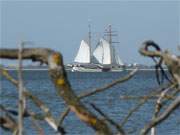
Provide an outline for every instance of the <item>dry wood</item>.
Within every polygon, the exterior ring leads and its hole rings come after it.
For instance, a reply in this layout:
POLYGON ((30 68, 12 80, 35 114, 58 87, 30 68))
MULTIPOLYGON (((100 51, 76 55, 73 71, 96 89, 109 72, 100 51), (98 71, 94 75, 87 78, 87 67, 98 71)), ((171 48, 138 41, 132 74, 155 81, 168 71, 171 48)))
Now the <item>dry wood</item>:
MULTIPOLYGON (((154 135, 155 135, 155 126, 160 123, 168 117, 180 104, 180 97, 178 97, 174 100, 172 102, 162 114, 158 116, 159 113, 162 107, 162 99, 164 99, 166 94, 170 89, 170 88, 175 86, 176 84, 180 89, 180 56, 173 55, 166 51, 163 52, 158 45, 154 41, 148 40, 150 41, 145 41, 139 51, 142 55, 147 56, 153 58, 156 62, 155 58, 157 57, 160 58, 160 63, 158 64, 163 64, 161 63, 164 62, 168 69, 168 70, 172 76, 173 81, 169 81, 172 83, 172 86, 169 88, 162 91, 156 103, 155 110, 152 121, 144 127, 144 128, 141 132, 142 135, 144 135, 148 133, 151 128, 151 134, 154 135), (153 51, 149 50, 150 47, 152 47, 156 50, 153 51)), ((160 66, 162 65, 158 65, 160 66)), ((163 70, 162 68, 161 70, 163 70)), ((159 78, 158 79, 159 81, 159 78)))
MULTIPOLYGON (((57 127, 56 122, 51 113, 49 108, 39 99, 37 98, 39 97, 34 96, 30 91, 25 88, 24 87, 24 92, 23 94, 28 98, 34 102, 37 106, 38 107, 43 111, 45 115, 44 116, 45 122, 46 120, 48 124, 56 131, 58 131, 58 125, 57 127)), ((7 70, 5 70, 2 68, 0 68, 1 74, 5 76, 4 77, 8 78, 6 79, 8 80, 17 87, 18 87, 18 81, 17 81, 9 74, 7 70)), ((37 118, 35 114, 30 113, 28 114, 31 114, 32 118, 35 118, 33 117, 37 118)))
MULTIPOLYGON (((49 65, 49 73, 54 84, 56 88, 58 95, 61 96, 69 107, 71 111, 72 111, 84 122, 95 130, 97 134, 101 134, 108 135, 113 133, 106 123, 102 120, 101 120, 85 107, 85 106, 79 99, 76 94, 72 90, 67 78, 63 63, 63 60, 61 54, 52 50, 48 49, 43 49, 37 48, 35 49, 24 49, 23 53, 22 54, 22 59, 30 59, 34 61, 38 61, 43 62, 49 65)), ((16 49, 0 49, 0 58, 13 59, 17 59, 18 57, 18 50, 16 49)))
POLYGON ((0 116, 0 126, 4 129, 8 131, 10 131, 14 134, 15 134, 19 133, 17 131, 18 127, 18 123, 16 121, 10 114, 6 108, 4 106, 0 105, 0 113, 2 114, 4 111, 5 115, 6 116, 0 116))
MULTIPOLYGON (((84 93, 79 96, 75 94, 71 87, 66 74, 63 63, 62 55, 59 53, 50 49, 36 48, 30 49, 32 48, 25 48, 22 53, 22 59, 29 59, 33 61, 39 61, 48 64, 50 76, 56 88, 58 95, 63 98, 68 107, 65 112, 62 116, 59 125, 60 125, 67 114, 69 110, 73 111, 79 118, 81 120, 95 130, 97 134, 101 134, 106 135, 113 134, 112 129, 110 129, 107 123, 99 118, 86 107, 81 101, 81 99, 95 94, 103 91, 119 83, 124 82, 131 78, 135 74, 136 70, 132 72, 123 78, 116 80, 111 83, 99 88, 94 89, 88 92, 84 93)), ((159 64, 163 63, 167 66, 169 71, 172 76, 172 80, 169 81, 174 85, 178 86, 176 91, 172 91, 170 96, 166 94, 166 91, 160 91, 163 93, 159 96, 160 95, 155 95, 159 97, 158 102, 155 113, 156 113, 156 117, 153 118, 151 122, 147 124, 141 132, 142 135, 147 134, 151 128, 159 124, 167 118, 180 104, 180 97, 174 97, 179 91, 178 87, 180 87, 180 56, 176 56, 171 54, 167 51, 162 51, 156 43, 152 41, 145 41, 139 51, 142 55, 154 58, 158 57, 160 60, 159 64), (163 99, 167 101, 171 99, 170 105, 159 115, 160 106, 159 102, 163 99), (149 50, 150 47, 152 47, 156 50, 153 51, 149 50)), ((0 58, 14 59, 18 59, 18 49, 0 49, 0 58)), ((32 99, 42 110, 48 114, 50 114, 50 110, 47 109, 42 102, 38 100, 38 98, 29 93, 24 92, 24 95, 32 99)), ((136 108, 132 109, 122 123, 125 123, 132 114, 135 111, 144 103, 143 101, 150 98, 154 95, 147 96, 143 98, 143 100, 136 108)), ((93 108, 97 110, 103 116, 107 118, 109 123, 113 124, 112 122, 110 118, 106 117, 102 111, 95 106, 93 108)), ((51 119, 52 117, 48 115, 46 120, 55 125, 56 130, 58 127, 54 121, 52 123, 51 119)), ((11 81, 18 85, 18 83, 11 78, 11 81)), ((114 123, 114 124, 117 128, 117 123, 114 123)))
POLYGON ((19 80, 18 87, 19 91, 18 92, 19 97, 18 102, 18 135, 23 135, 23 116, 25 108, 25 96, 23 94, 24 90, 22 73, 22 57, 23 47, 23 43, 24 42, 20 43, 19 47, 18 50, 19 48, 18 55, 18 82, 19 80))
MULTIPOLYGON (((116 85, 124 82, 127 81, 133 77, 138 70, 139 69, 134 69, 134 70, 127 74, 126 76, 118 78, 117 80, 113 80, 111 83, 107 84, 104 85, 104 86, 97 88, 95 88, 91 90, 87 90, 87 92, 83 93, 78 96, 79 99, 81 99, 94 95, 94 94, 102 92, 116 85)), ((59 124, 60 125, 61 125, 63 121, 70 111, 71 110, 67 107, 64 112, 60 115, 59 124)))
POLYGON ((166 108, 164 112, 163 110, 163 113, 159 115, 159 116, 154 119, 142 129, 141 134, 142 135, 146 135, 152 127, 154 127, 159 124, 165 120, 166 120, 166 119, 174 110, 180 106, 180 96, 178 96, 167 108, 167 110, 166 108))
POLYGON ((147 40, 149 41, 145 41, 142 45, 142 46, 139 50, 140 53, 145 56, 152 57, 157 57, 162 58, 163 61, 168 68, 168 69, 174 80, 174 81, 178 83, 178 84, 180 88, 180 56, 178 56, 174 55, 167 51, 161 51, 157 43, 153 42, 155 41, 147 40), (157 50, 151 51, 149 49, 149 47, 152 47, 156 49, 157 50))

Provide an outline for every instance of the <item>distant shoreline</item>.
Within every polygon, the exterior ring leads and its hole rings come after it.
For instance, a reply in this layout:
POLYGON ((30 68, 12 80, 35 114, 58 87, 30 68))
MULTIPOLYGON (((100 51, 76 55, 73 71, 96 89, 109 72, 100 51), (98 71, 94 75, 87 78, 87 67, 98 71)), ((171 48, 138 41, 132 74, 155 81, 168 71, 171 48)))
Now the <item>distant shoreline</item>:
MULTIPOLYGON (((29 69, 25 68, 21 70, 26 71, 48 71, 48 68, 36 68, 32 69, 34 68, 31 69, 27 68, 29 69)), ((108 71, 111 72, 117 72, 130 71, 135 70, 132 68, 128 68, 130 69, 126 69, 122 71, 108 71)), ((143 69, 137 69, 140 71, 154 71, 157 69, 147 69, 141 68, 143 69)), ((19 69, 11 68, 4 68, 9 71, 15 71, 19 69)), ((66 69, 66 71, 72 71, 70 69, 66 69)), ((166 71, 169 69, 165 68, 163 69, 166 71)))

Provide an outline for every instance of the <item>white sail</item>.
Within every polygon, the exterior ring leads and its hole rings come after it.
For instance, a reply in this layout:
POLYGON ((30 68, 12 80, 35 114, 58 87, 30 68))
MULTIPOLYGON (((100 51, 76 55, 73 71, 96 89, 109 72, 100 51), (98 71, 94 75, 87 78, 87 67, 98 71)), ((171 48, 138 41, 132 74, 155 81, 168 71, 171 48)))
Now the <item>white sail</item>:
POLYGON ((102 39, 100 39, 100 43, 99 44, 96 48, 93 53, 94 56, 100 64, 111 64, 111 50, 110 45, 106 40, 102 39))
POLYGON ((123 66, 124 64, 118 55, 116 55, 116 61, 117 65, 119 65, 123 66))
POLYGON ((110 45, 106 40, 102 39, 100 39, 100 42, 96 48, 93 53, 94 56, 100 64, 107 65, 105 64, 109 65, 111 64, 114 65, 124 65, 120 58, 116 52, 113 46, 110 45))
POLYGON ((102 39, 101 40, 103 48, 103 53, 104 51, 103 58, 103 64, 111 64, 112 63, 111 58, 111 49, 110 45, 106 40, 102 39))
POLYGON ((96 59, 98 62, 98 63, 102 63, 103 61, 103 48, 101 44, 99 43, 95 50, 94 49, 93 55, 96 59))
POLYGON ((74 60, 74 62, 81 63, 90 63, 90 46, 83 40, 82 40, 77 54, 74 60))
POLYGON ((122 61, 116 51, 114 47, 112 45, 111 49, 112 47, 112 63, 116 65, 124 65, 122 61))

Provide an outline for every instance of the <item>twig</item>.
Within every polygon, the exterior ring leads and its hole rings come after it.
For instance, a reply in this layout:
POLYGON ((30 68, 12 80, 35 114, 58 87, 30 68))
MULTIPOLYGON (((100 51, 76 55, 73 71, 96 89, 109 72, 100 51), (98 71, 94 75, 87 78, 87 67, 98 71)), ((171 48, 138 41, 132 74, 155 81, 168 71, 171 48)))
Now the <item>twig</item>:
MULTIPOLYGON (((137 96, 133 96, 129 95, 131 96, 120 96, 120 99, 125 100, 137 100, 148 99, 152 99, 153 100, 158 98, 160 96, 156 95, 151 95, 137 96)), ((170 97, 169 97, 167 98, 172 98, 170 97)))
POLYGON ((25 99, 23 95, 23 90, 24 92, 23 87, 24 87, 23 85, 22 70, 22 55, 23 47, 23 43, 24 42, 20 43, 19 47, 18 58, 19 63, 18 66, 18 77, 19 81, 18 86, 19 92, 18 90, 19 95, 18 108, 18 134, 21 135, 23 134, 23 115, 25 107, 25 99))
POLYGON ((39 135, 45 135, 44 131, 43 130, 39 125, 36 120, 32 117, 32 123, 34 124, 32 124, 36 129, 38 131, 39 135))
MULTIPOLYGON (((145 41, 139 51, 142 55, 147 56, 152 58, 156 64, 156 77, 159 84, 160 84, 164 77, 173 84, 173 88, 175 83, 176 84, 177 82, 179 89, 180 87, 180 57, 171 54, 167 51, 162 52, 158 44, 157 44, 153 41, 145 41), (171 81, 168 77, 161 66, 161 65, 163 61, 168 68, 168 70, 173 79, 171 81), (162 78, 161 82, 159 76, 158 67, 161 69, 162 78), (156 50, 150 52, 149 47, 153 47, 156 50), (160 58, 160 60, 158 63, 155 58, 160 58)), ((159 113, 162 106, 161 101, 165 96, 167 92, 168 92, 170 88, 167 89, 161 92, 161 94, 156 103, 155 110, 155 112, 153 116, 153 120, 152 121, 157 118, 159 113)), ((152 126, 151 133, 153 135, 155 134, 155 128, 156 127, 152 126)), ((150 130, 148 129, 143 129, 146 131, 142 131, 142 135, 143 133, 145 134, 150 130)), ((150 122, 152 123, 154 122, 150 122)), ((155 123, 154 125, 156 125, 155 123)))
MULTIPOLYGON (((156 102, 155 111, 152 119, 155 119, 158 115, 158 114, 160 111, 162 107, 162 101, 164 97, 165 99, 165 97, 169 90, 170 90, 174 87, 176 86, 174 85, 172 85, 166 89, 162 91, 159 97, 156 102)), ((156 130, 155 132, 155 127, 152 127, 151 132, 152 135, 156 135, 155 134, 156 130)))
POLYGON ((105 85, 106 86, 99 87, 101 88, 97 88, 90 90, 88 91, 90 92, 83 93, 78 96, 80 99, 90 96, 95 94, 106 90, 120 83, 122 83, 132 78, 138 70, 137 68, 132 71, 127 75, 123 77, 113 81, 113 82, 110 83, 105 85))
POLYGON ((163 60, 163 61, 168 68, 168 70, 172 76, 173 78, 172 82, 177 82, 179 87, 180 87, 180 56, 178 56, 171 54, 167 51, 165 50, 164 52, 160 50, 159 45, 153 41, 149 40, 144 42, 139 50, 139 51, 142 55, 147 56, 152 58, 153 57, 162 58, 163 60), (150 52, 149 47, 152 47, 156 49, 155 51, 151 51, 150 52))
POLYGON ((125 135, 125 133, 121 126, 116 123, 116 122, 111 119, 97 107, 95 104, 91 103, 90 105, 101 115, 106 119, 104 120, 106 120, 112 125, 119 131, 120 135, 125 135))
POLYGON ((0 126, 4 129, 10 131, 14 134, 17 134, 18 132, 18 124, 14 118, 12 117, 8 111, 4 106, 0 105, 0 111, 1 113, 0 114, 2 114, 2 112, 5 112, 5 116, 3 117, 4 116, 0 116, 0 126))
MULTIPOLYGON (((51 127, 56 131, 58 131, 58 126, 57 128, 56 122, 52 116, 52 115, 48 107, 46 106, 45 105, 42 101, 32 94, 25 88, 24 89, 24 95, 33 101, 45 114, 45 118, 44 118, 51 127)), ((18 87, 18 81, 17 81, 12 77, 10 75, 7 70, 6 70, 2 68, 0 68, 1 74, 5 76, 4 77, 8 78, 6 79, 8 80, 17 87, 18 87)))
POLYGON ((147 99, 142 99, 144 100, 140 101, 140 103, 129 111, 127 115, 123 120, 120 125, 122 126, 120 127, 123 127, 131 116, 132 116, 132 114, 138 110, 143 104, 147 102, 148 98, 145 98, 147 99))
POLYGON ((154 119, 141 130, 141 135, 146 135, 152 127, 154 127, 158 124, 159 124, 165 120, 174 110, 180 106, 180 96, 179 96, 166 108, 164 112, 154 119))
MULTIPOLYGON (((94 95, 94 94, 102 92, 120 83, 122 83, 132 78, 138 70, 139 69, 135 69, 129 73, 125 76, 113 81, 114 82, 110 82, 112 83, 106 84, 106 85, 99 88, 95 88, 91 90, 88 90, 88 92, 80 94, 78 97, 80 99, 81 99, 94 95)), ((70 111, 69 107, 67 107, 64 112, 60 115, 59 125, 61 125, 63 121, 70 111)))
POLYGON ((58 124, 59 126, 62 125, 63 122, 66 116, 67 116, 70 111, 69 107, 66 107, 64 111, 60 116, 58 124))
MULTIPOLYGON (((67 78, 66 72, 63 64, 63 60, 62 55, 58 52, 48 49, 41 49, 39 48, 33 49, 27 48, 29 49, 24 49, 22 56, 23 59, 28 59, 42 62, 48 64, 50 77, 56 88, 56 90, 59 96, 62 97, 65 102, 70 108, 71 111, 75 113, 78 118, 89 126, 93 129, 94 129, 96 133, 101 134, 108 135, 112 133, 111 129, 109 127, 105 122, 101 120, 83 104, 78 98, 74 91, 73 91, 67 78)), ((0 49, 0 58, 11 59, 17 59, 18 53, 17 49, 0 49)))

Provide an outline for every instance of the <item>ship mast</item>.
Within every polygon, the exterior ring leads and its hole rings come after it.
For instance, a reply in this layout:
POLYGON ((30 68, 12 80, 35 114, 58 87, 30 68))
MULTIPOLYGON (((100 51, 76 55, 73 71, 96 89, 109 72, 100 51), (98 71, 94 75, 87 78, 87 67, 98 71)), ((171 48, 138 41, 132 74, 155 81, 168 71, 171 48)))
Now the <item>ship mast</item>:
POLYGON ((90 50, 90 64, 91 62, 91 50, 92 52, 91 47, 91 26, 89 22, 88 26, 89 30, 88 35, 88 43, 90 50))
POLYGON ((120 42, 116 42, 112 41, 112 37, 114 36, 118 36, 119 35, 115 33, 118 33, 116 31, 112 31, 112 27, 110 23, 108 27, 108 28, 105 32, 105 37, 106 35, 108 37, 108 41, 111 47, 113 43, 118 43, 120 42))
POLYGON ((110 23, 109 27, 109 31, 108 29, 109 36, 108 34, 109 38, 109 43, 111 47, 112 43, 112 28, 110 23))
POLYGON ((108 32, 109 36, 108 34, 110 47, 111 53, 111 63, 113 61, 113 57, 112 54, 113 50, 111 49, 113 49, 112 46, 112 29, 111 24, 109 24, 108 28, 108 32))
MULTIPOLYGON (((113 51, 114 52, 114 49, 112 44, 114 43, 118 43, 120 42, 116 42, 112 41, 112 37, 115 36, 117 37, 119 35, 115 32, 117 31, 112 31, 112 27, 110 23, 108 26, 108 28, 105 32, 105 36, 107 36, 107 39, 110 45, 111 53, 111 55, 113 51)), ((111 61, 113 61, 113 58, 115 54, 113 53, 113 55, 111 57, 111 61)))

